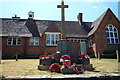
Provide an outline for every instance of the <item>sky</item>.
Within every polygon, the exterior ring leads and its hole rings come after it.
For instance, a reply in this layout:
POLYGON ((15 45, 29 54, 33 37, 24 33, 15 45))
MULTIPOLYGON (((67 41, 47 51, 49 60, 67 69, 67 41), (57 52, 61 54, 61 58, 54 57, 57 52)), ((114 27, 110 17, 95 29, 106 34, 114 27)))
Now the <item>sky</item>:
MULTIPOLYGON (((59 20, 60 22, 61 18, 61 9, 56 7, 58 6, 56 5, 60 5, 61 4, 61 0, 1 0, 0 3, 0 18, 9 18, 13 17, 13 14, 18 14, 16 15, 22 19, 27 19, 28 17, 28 13, 29 11, 33 11, 34 13, 34 19, 45 20, 59 20)), ((119 0, 64 0, 64 4, 69 5, 69 8, 66 8, 65 11, 65 20, 68 21, 77 21, 77 17, 78 13, 83 13, 83 21, 86 22, 93 22, 95 20, 101 15, 109 8, 113 11, 113 12, 118 18, 118 4, 119 0)))

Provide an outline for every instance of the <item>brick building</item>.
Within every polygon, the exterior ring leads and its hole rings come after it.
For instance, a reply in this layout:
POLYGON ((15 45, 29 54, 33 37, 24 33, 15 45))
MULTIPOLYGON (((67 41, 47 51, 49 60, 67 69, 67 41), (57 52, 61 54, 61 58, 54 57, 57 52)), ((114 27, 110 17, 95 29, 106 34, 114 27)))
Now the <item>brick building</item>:
MULTIPOLYGON (((43 20, 34 20, 33 17, 33 12, 29 12, 29 18, 27 19, 20 19, 20 17, 14 16, 16 17, 8 18, 1 18, 0 21, 2 33, 0 33, 0 35, 2 39, 2 55, 5 56, 11 56, 16 54, 17 53, 21 55, 33 55, 38 56, 42 54, 49 53, 55 53, 57 50, 57 41, 59 41, 61 37, 61 21, 43 20)), ((109 9, 103 13, 100 17, 93 22, 84 22, 82 18, 83 18, 82 12, 77 15, 78 21, 67 21, 65 22, 66 26, 65 28, 66 34, 66 39, 72 42, 72 44, 71 49, 72 53, 77 53, 96 54, 104 52, 102 51, 110 50, 114 50, 119 49, 120 45, 120 41, 119 43, 120 37, 119 38, 120 32, 120 23, 118 19, 110 9, 109 9)))

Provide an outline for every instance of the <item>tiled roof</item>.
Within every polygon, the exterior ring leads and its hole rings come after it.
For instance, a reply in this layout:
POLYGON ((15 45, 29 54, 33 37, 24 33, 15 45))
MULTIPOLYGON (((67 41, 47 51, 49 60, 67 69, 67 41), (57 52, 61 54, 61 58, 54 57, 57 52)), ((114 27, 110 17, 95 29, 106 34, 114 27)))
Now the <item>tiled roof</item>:
POLYGON ((98 28, 101 22, 108 11, 109 9, 103 13, 98 19, 93 22, 90 28, 91 28, 91 30, 88 34, 88 36, 91 36, 98 28))
MULTIPOLYGON (((11 19, 4 18, 0 19, 2 20, 2 35, 0 34, 2 36, 15 36, 30 37, 39 37, 39 36, 41 37, 44 32, 47 31, 60 31, 61 29, 61 21, 57 21, 43 20, 35 20, 19 19, 11 19)), ((84 25, 84 26, 79 25, 78 21, 67 21, 65 22, 66 24, 66 37, 87 37, 88 32, 82 27, 89 27, 84 25)), ((85 23, 86 25, 89 23, 85 23)), ((90 28, 90 25, 89 26, 90 28)))
POLYGON ((50 25, 49 23, 48 29, 47 27, 46 32, 55 32, 53 31, 57 32, 61 32, 59 28, 54 24, 56 23, 51 23, 50 25))
POLYGON ((20 19, 0 19, 0 20, 2 24, 2 26, 0 28, 2 30, 2 34, 0 34, 0 36, 21 36, 28 37, 32 36, 32 35, 26 25, 25 26, 26 20, 20 19))

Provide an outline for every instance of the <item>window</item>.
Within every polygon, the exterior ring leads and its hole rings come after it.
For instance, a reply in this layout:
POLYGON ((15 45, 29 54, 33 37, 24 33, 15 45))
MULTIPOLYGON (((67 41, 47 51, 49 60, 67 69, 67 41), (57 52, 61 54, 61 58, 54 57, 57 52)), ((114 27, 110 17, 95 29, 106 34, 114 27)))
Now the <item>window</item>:
POLYGON ((39 44, 39 38, 30 38, 30 45, 33 46, 38 46, 39 44))
POLYGON ((108 44, 118 44, 119 42, 118 35, 118 31, 116 27, 110 24, 109 24, 106 29, 106 33, 107 41, 108 44))
POLYGON ((84 39, 68 39, 69 41, 74 42, 83 42, 83 43, 87 41, 84 39))
POLYGON ((13 45, 14 46, 21 45, 21 38, 15 37, 9 37, 7 43, 7 45, 13 45))
POLYGON ((92 47, 93 42, 92 41, 91 36, 88 40, 89 47, 92 47))
POLYGON ((59 41, 59 34, 53 34, 55 33, 51 34, 46 34, 46 45, 49 46, 57 46, 57 41, 59 41))

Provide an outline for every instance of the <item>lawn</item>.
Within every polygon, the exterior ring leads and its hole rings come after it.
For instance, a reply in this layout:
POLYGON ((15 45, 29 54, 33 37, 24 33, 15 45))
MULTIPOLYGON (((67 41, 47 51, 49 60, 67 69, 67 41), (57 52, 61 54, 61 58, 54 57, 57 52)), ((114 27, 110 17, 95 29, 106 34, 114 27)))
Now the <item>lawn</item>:
MULTIPOLYGON (((9 76, 21 76, 36 75, 62 75, 64 74, 56 73, 52 72, 52 73, 48 71, 40 71, 36 68, 38 68, 39 59, 19 59, 18 61, 12 60, 2 60, 2 64, 0 64, 0 67, 2 67, 2 76, 6 77, 9 76)), ((104 74, 108 74, 118 72, 118 62, 116 62, 116 59, 102 59, 100 60, 93 58, 91 59, 90 60, 91 64, 93 64, 93 68, 95 68, 95 70, 93 71, 85 71, 85 74, 95 74, 99 73, 104 74)))

